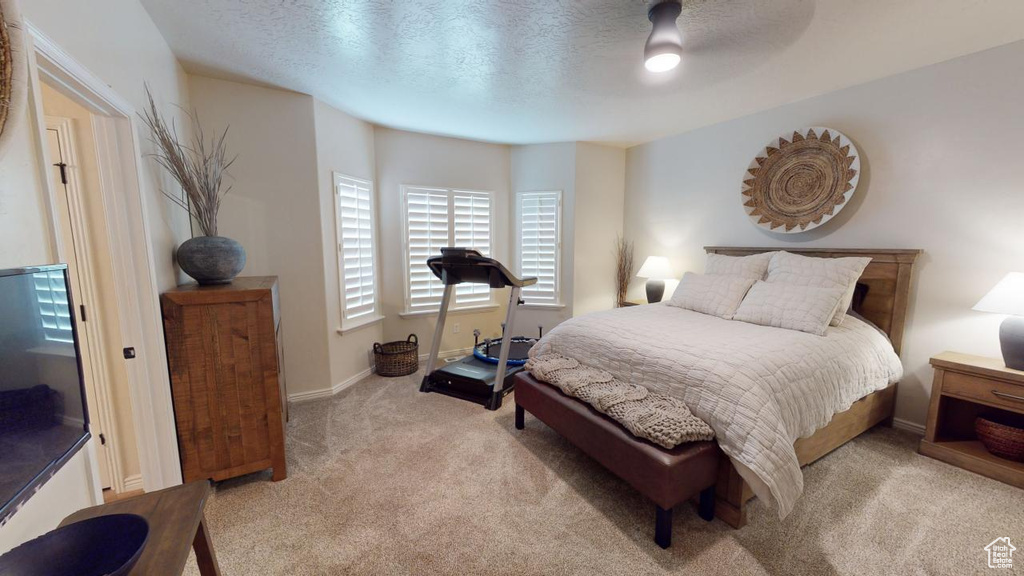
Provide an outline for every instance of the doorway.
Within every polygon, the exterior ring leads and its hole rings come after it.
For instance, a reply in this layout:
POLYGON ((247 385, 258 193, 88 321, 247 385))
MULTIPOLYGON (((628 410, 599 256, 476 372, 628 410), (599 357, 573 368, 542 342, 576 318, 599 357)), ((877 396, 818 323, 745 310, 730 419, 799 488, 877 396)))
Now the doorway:
MULTIPOLYGON (((25 24, 29 70, 29 102, 37 134, 36 143, 41 178, 51 193, 47 199, 51 262, 77 262, 78 279, 86 303, 84 328, 104 324, 103 332, 89 339, 101 352, 92 352, 90 369, 104 362, 110 375, 93 393, 101 402, 108 389, 109 425, 101 432, 108 444, 113 434, 115 449, 105 449, 109 471, 118 468, 115 459, 120 459, 122 490, 154 491, 182 483, 154 260, 165 256, 154 254, 154 239, 149 227, 149 193, 143 192, 155 184, 144 180, 136 109, 27 20, 25 24), (85 156, 83 143, 94 145, 98 181, 85 199, 62 180, 60 164, 74 164, 51 159, 49 128, 42 93, 50 88, 88 113, 88 123, 69 114, 53 114, 51 120, 70 118, 74 140, 85 156), (62 213, 67 211, 75 221, 75 197, 79 198, 83 220, 98 210, 105 222, 81 227, 90 231, 80 237, 94 245, 82 246, 74 231, 68 236, 62 213), (98 260, 109 263, 109 275, 97 262, 83 262, 82 254, 99 254, 98 260), (126 387, 110 383, 124 375, 126 387), (133 473, 132 456, 137 463, 138 474, 133 473)), ((118 474, 110 476, 111 489, 118 489, 118 474)), ((93 166, 79 158, 79 169, 93 166)), ((95 445, 100 446, 100 434, 94 434, 95 445)), ((101 483, 97 473, 94 485, 101 483)))
POLYGON ((55 231, 63 247, 61 259, 68 264, 71 287, 76 306, 73 311, 79 326, 83 371, 92 433, 95 443, 100 484, 106 497, 142 489, 142 480, 132 418, 128 376, 124 365, 116 299, 112 297, 114 290, 113 262, 107 233, 108 227, 100 193, 100 182, 92 114, 78 103, 43 82, 41 94, 46 126, 45 134, 50 174, 51 195, 55 209, 55 231))

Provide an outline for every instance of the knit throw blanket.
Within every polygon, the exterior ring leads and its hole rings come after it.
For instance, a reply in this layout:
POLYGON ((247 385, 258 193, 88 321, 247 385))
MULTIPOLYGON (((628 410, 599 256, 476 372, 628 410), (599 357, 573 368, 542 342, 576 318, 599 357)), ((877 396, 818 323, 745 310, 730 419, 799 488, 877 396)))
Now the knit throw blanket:
POLYGON ((644 387, 619 381, 606 371, 580 364, 577 360, 555 353, 539 355, 530 359, 525 367, 537 379, 557 387, 564 393, 587 402, 597 410, 615 420, 637 437, 646 439, 665 448, 672 448, 682 443, 698 441, 708 441, 714 439, 714 432, 709 425, 692 414, 685 404, 674 398, 650 392, 644 387))

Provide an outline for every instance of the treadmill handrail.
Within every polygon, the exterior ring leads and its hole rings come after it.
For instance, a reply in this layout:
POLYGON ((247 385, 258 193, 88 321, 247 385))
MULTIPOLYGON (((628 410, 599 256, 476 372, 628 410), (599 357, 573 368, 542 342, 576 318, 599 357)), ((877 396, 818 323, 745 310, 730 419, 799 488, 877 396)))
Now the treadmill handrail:
POLYGON ((486 284, 493 288, 514 287, 520 288, 537 284, 537 278, 519 278, 514 275, 497 260, 483 256, 478 250, 459 248, 441 248, 442 255, 428 258, 427 264, 432 273, 447 285, 453 285, 465 283, 486 284))

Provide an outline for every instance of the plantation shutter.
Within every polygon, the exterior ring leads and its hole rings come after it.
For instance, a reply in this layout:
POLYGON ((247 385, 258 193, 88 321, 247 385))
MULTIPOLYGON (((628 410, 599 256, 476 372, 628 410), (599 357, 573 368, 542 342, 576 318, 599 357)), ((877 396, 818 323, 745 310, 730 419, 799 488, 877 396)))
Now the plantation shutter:
POLYGON ((38 309, 40 316, 44 339, 48 341, 70 343, 74 341, 68 298, 63 270, 55 270, 33 274, 34 285, 38 309))
MULTIPOLYGON (((454 240, 454 246, 476 250, 486 257, 490 257, 491 241, 491 201, 489 193, 454 191, 452 195, 454 240)), ((461 305, 477 305, 489 303, 491 299, 490 286, 483 284, 461 284, 456 287, 455 296, 455 303, 461 305)))
POLYGON ((519 243, 519 267, 522 277, 536 277, 539 281, 534 285, 523 288, 522 295, 525 302, 535 304, 559 304, 559 290, 558 274, 560 234, 559 225, 561 193, 557 192, 528 192, 519 194, 517 210, 520 234, 519 243))
POLYGON ((449 195, 447 190, 415 188, 406 188, 406 213, 408 256, 408 310, 412 311, 438 309, 441 301, 444 286, 428 268, 426 262, 429 257, 440 255, 442 247, 449 247, 449 195))
POLYGON ((344 320, 352 320, 377 314, 376 292, 376 276, 374 267, 373 201, 370 183, 342 176, 336 175, 336 187, 338 207, 339 231, 338 229, 341 271, 343 316, 344 320))

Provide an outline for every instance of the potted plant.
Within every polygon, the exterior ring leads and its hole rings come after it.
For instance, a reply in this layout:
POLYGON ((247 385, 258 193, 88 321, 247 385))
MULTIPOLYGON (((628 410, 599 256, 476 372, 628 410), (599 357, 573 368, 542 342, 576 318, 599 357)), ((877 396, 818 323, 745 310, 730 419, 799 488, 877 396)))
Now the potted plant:
POLYGON ((244 268, 247 254, 241 244, 232 239, 218 235, 217 220, 221 199, 231 188, 224 188, 223 179, 235 159, 228 159, 226 145, 227 128, 217 137, 207 141, 195 109, 187 113, 191 125, 192 139, 186 144, 181 143, 173 122, 169 124, 157 110, 154 100, 147 87, 149 107, 141 117, 150 130, 157 151, 152 155, 160 166, 166 169, 182 188, 187 202, 165 192, 166 196, 186 210, 198 225, 202 234, 182 243, 177 250, 177 261, 182 270, 202 285, 230 283, 244 268))

